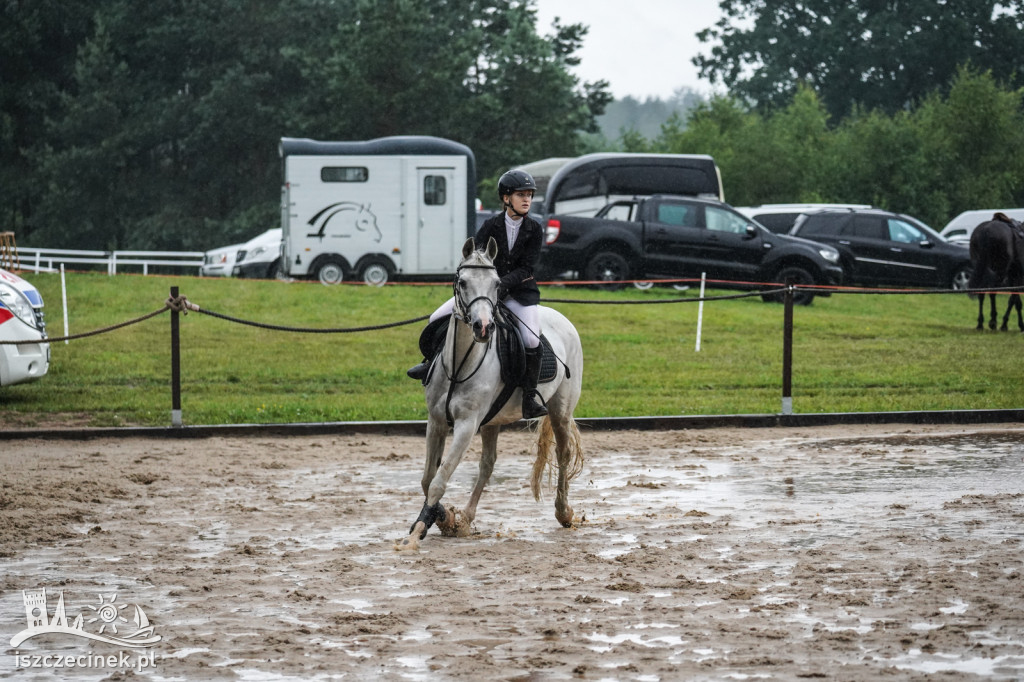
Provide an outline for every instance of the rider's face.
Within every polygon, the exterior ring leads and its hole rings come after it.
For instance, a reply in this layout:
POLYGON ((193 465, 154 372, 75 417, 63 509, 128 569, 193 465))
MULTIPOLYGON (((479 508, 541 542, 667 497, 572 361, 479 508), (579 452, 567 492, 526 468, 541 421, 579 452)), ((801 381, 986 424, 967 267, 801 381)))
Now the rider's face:
MULTIPOLYGON (((518 190, 509 195, 506 195, 506 200, 520 215, 528 213, 532 203, 533 194, 533 190, 518 190)), ((512 212, 509 212, 509 215, 516 215, 512 212)))

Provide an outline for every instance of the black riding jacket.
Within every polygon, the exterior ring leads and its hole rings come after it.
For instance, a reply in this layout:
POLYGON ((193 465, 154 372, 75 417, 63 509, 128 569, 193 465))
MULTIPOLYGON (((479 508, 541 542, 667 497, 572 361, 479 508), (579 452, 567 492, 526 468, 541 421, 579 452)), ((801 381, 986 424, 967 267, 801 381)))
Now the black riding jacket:
POLYGON ((493 261, 503 286, 507 289, 508 295, 522 305, 537 305, 540 300, 540 293, 534 275, 534 269, 540 255, 543 237, 543 231, 539 223, 529 216, 525 216, 514 243, 510 252, 505 225, 505 212, 500 212, 483 223, 476 235, 475 242, 479 248, 486 248, 488 238, 494 238, 498 246, 498 253, 493 261))

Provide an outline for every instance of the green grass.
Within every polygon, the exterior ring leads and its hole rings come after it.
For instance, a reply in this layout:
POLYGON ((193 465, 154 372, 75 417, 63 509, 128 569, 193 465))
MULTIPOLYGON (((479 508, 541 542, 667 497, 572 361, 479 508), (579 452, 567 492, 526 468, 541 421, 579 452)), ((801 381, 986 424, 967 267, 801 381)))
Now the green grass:
MULTIPOLYGON (((1016 360, 1024 346, 1022 335, 973 331, 977 303, 962 295, 835 295, 795 309, 793 360, 793 408, 796 413, 1009 408, 1024 407, 1024 388, 1016 360)), ((551 303, 573 321, 582 336, 586 361, 579 417, 776 413, 781 410, 783 307, 754 298, 705 302, 701 352, 694 352, 698 307, 695 303, 651 305, 595 305, 551 303)), ((419 359, 416 348, 420 323, 382 331, 341 334, 313 334, 273 331, 241 325, 198 313, 181 317, 182 407, 184 424, 278 423, 365 420, 414 420, 427 418, 421 387, 403 373, 419 359)), ((318 284, 128 275, 68 274, 70 333, 80 333, 132 319, 162 307, 173 284, 193 302, 212 311, 249 320, 296 327, 346 328, 405 320, 428 314, 450 294, 449 286, 325 287, 318 284)), ((0 389, 0 424, 27 426, 71 421, 94 426, 163 425, 171 423, 169 312, 141 323, 85 339, 53 343, 50 373, 38 382, 0 389)), ((655 300, 682 296, 671 289, 607 292, 575 287, 544 287, 544 297, 612 301, 655 300)), ((59 275, 41 274, 27 277, 43 292, 51 337, 63 336, 59 275)))

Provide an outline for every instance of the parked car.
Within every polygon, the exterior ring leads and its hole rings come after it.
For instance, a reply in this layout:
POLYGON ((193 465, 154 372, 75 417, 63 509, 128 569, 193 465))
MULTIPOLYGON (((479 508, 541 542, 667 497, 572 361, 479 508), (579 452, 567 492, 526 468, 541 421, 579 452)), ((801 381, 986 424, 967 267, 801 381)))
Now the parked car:
MULTIPOLYGON (((651 197, 616 201, 606 206, 593 218, 556 214, 548 216, 545 241, 537 269, 539 278, 553 278, 567 271, 576 273, 588 280, 609 282, 607 286, 616 287, 629 280, 699 278, 703 272, 711 279, 720 281, 719 286, 745 286, 751 282, 770 284, 837 285, 844 282, 837 249, 803 239, 773 233, 719 201, 686 196, 656 195, 651 197)), ((795 297, 798 303, 808 305, 816 295, 827 296, 828 292, 803 290, 795 297)))
POLYGON ((273 228, 245 243, 238 249, 232 271, 233 276, 242 278, 275 279, 280 269, 282 228, 273 228))
POLYGON ((32 343, 14 345, 0 344, 0 387, 37 380, 48 372, 50 351, 46 338, 42 296, 32 285, 13 273, 0 269, 0 341, 28 340, 32 343))
POLYGON ((949 243, 931 228, 911 216, 875 209, 848 209, 844 210, 825 210, 800 216, 789 234, 835 247, 839 251, 848 282, 855 285, 965 289, 971 270, 969 251, 964 245, 949 243))
POLYGON ((981 223, 992 220, 995 213, 1000 212, 1015 220, 1024 221, 1024 208, 1017 209, 990 209, 965 211, 954 218, 941 230, 940 235, 950 242, 960 244, 969 245, 970 236, 974 228, 981 223))
POLYGON ((801 214, 826 209, 842 208, 857 209, 864 209, 871 208, 871 205, 859 204, 839 204, 817 203, 800 204, 790 203, 780 203, 743 207, 735 207, 737 211, 754 220, 774 233, 779 234, 788 234, 792 228, 796 220, 801 214))
POLYGON ((200 276, 211 277, 231 277, 232 271, 238 251, 245 246, 242 244, 234 244, 207 251, 204 256, 204 262, 199 271, 200 276))

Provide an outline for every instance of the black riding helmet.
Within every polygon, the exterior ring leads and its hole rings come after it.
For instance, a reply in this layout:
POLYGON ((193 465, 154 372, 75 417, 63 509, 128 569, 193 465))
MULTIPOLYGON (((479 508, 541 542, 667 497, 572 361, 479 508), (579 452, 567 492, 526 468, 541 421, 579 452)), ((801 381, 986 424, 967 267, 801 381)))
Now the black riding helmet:
POLYGON ((518 216, 521 217, 525 214, 520 214, 510 203, 505 201, 505 197, 512 194, 517 191, 529 190, 534 192, 538 189, 536 183, 531 175, 525 171, 521 170, 510 170, 501 176, 498 185, 498 194, 503 206, 509 209, 518 216))
POLYGON ((526 190, 537 191, 537 185, 533 178, 528 172, 521 170, 510 170, 502 175, 498 184, 498 191, 499 199, 503 199, 505 196, 521 190, 526 190))

